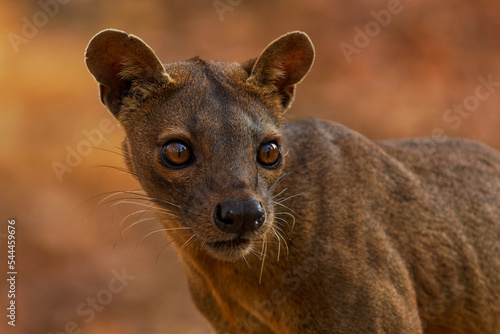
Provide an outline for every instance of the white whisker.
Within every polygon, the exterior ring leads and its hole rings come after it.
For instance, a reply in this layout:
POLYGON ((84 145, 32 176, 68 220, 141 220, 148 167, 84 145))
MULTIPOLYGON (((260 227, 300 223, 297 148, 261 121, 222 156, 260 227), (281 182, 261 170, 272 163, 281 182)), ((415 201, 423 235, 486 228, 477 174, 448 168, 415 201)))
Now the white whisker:
MULTIPOLYGON (((278 213, 274 213, 276 214, 274 215, 283 214, 290 216, 292 219, 292 226, 289 232, 290 233, 292 232, 295 225, 295 216, 292 214, 288 212, 276 212, 278 213)), ((280 204, 278 205, 283 205, 281 204, 280 204)), ((276 217, 274 218, 279 218, 277 217, 276 217)))
POLYGON ((149 218, 145 218, 137 221, 126 227, 123 231, 124 232, 125 232, 130 229, 134 227, 134 226, 143 222, 154 220, 158 220, 157 219, 156 217, 151 217, 149 218))
POLYGON ((244 260, 248 268, 251 269, 249 264, 245 256, 243 256, 243 260, 244 260))
POLYGON ((261 284, 263 271, 264 267, 265 259, 265 255, 267 252, 267 246, 266 237, 265 235, 260 237, 264 238, 263 239, 262 254, 261 253, 262 258, 262 262, 260 274, 259 281, 259 285, 261 284))
POLYGON ((278 201, 274 202, 275 205, 278 204, 282 203, 292 198, 300 196, 302 196, 304 195, 300 193, 298 194, 292 195, 285 198, 281 199, 278 201))
POLYGON ((288 259, 289 254, 289 250, 287 242, 284 236, 285 233, 284 232, 279 226, 275 226, 277 235, 282 240, 284 244, 284 248, 286 251, 286 258, 288 259))
POLYGON ((284 189, 278 193, 272 196, 272 200, 273 199, 277 197, 286 191, 288 188, 286 188, 284 189))
POLYGON ((183 247, 180 247, 177 253, 180 253, 189 243, 195 236, 194 234, 181 246, 183 247))
POLYGON ((137 214, 141 214, 141 215, 146 212, 150 210, 148 209, 144 209, 146 210, 139 210, 131 213, 125 216, 120 222, 119 226, 121 227, 126 220, 130 217, 137 214))
POLYGON ((146 238, 151 235, 155 233, 157 233, 165 231, 171 231, 188 230, 192 228, 188 227, 178 227, 176 228, 164 228, 155 230, 150 232, 143 237, 139 242, 139 243, 143 241, 146 238))

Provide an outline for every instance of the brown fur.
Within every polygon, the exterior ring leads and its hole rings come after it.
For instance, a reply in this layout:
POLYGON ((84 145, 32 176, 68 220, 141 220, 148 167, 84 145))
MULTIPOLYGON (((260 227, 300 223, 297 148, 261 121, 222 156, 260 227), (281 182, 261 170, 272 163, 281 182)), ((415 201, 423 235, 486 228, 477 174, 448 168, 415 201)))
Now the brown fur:
POLYGON ((396 333, 473 334, 500 333, 500 152, 483 144, 466 140, 440 139, 373 141, 341 125, 314 119, 306 119, 284 125, 283 114, 293 100, 295 86, 308 72, 315 55, 309 37, 299 32, 290 33, 270 44, 258 58, 242 64, 207 61, 198 58, 162 65, 149 47, 136 37, 117 30, 106 30, 95 36, 89 44, 86 55, 87 66, 99 83, 102 101, 121 122, 126 132, 123 150, 128 166, 156 205, 162 223, 167 230, 185 265, 194 302, 218 333, 396 333), (212 247, 213 242, 231 240, 229 233, 218 230, 214 223, 214 207, 225 198, 258 198, 265 211, 265 223, 251 235, 248 248, 212 247), (171 139, 181 139, 191 144, 195 160, 185 168, 173 169, 162 163, 158 150, 171 139), (268 139, 278 142, 283 158, 275 169, 267 169, 258 164, 255 157, 259 145, 268 139))

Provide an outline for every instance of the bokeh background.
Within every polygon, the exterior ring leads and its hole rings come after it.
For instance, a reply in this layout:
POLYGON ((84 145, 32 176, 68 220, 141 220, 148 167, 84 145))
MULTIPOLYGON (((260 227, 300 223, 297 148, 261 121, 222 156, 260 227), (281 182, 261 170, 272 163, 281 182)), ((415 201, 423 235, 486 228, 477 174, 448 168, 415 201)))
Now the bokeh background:
POLYGON ((8 218, 15 218, 17 229, 17 327, 6 326, 7 289, 5 279, 0 282, 0 333, 15 333, 210 333, 209 328, 190 300, 182 264, 161 233, 144 236, 160 227, 153 218, 124 231, 132 222, 153 217, 148 211, 140 217, 132 213, 145 207, 103 199, 109 191, 139 189, 138 184, 127 174, 100 165, 123 166, 120 155, 115 155, 123 134, 98 99, 97 86, 84 65, 84 50, 91 37, 104 28, 116 28, 138 35, 150 45, 164 62, 186 59, 197 55, 206 59, 241 61, 257 56, 268 43, 286 32, 300 30, 307 32, 315 44, 317 56, 313 69, 298 89, 295 103, 287 116, 290 121, 305 116, 317 116, 344 124, 374 139, 429 136, 437 131, 445 135, 472 138, 500 148, 500 87, 493 86, 491 94, 462 114, 448 110, 456 105, 473 102, 480 77, 500 82, 500 3, 492 0, 375 0, 337 1, 331 0, 286 1, 244 0, 189 1, 1 0, 0 5, 0 269, 7 272, 6 226, 8 218), (388 8, 398 8, 383 25, 375 23, 375 17, 388 8), (116 272, 123 272, 130 278, 122 288, 114 279, 116 272), (348 44, 355 47, 359 49, 347 59, 340 46, 348 44), (86 133, 105 135, 88 147, 86 133), (371 36, 368 42, 355 35, 368 27, 371 36), (67 166, 58 176, 53 165, 67 166), (74 157, 70 152, 78 149, 84 153, 74 157))

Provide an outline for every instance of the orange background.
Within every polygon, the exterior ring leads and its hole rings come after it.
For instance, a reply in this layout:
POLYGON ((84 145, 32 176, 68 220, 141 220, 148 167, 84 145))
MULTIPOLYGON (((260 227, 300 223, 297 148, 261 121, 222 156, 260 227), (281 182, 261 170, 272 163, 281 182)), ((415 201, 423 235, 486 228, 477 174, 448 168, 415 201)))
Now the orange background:
POLYGON ((500 86, 468 113, 461 116, 446 110, 471 99, 480 83, 478 76, 500 82, 500 2, 478 0, 420 1, 400 0, 398 10, 382 28, 371 12, 378 13, 399 2, 395 0, 328 1, 324 0, 252 1, 221 0, 215 3, 232 3, 227 11, 218 14, 213 1, 99 1, 95 0, 69 1, 41 0, 52 4, 47 15, 38 1, 4 0, 0 5, 0 213, 0 269, 7 272, 6 226, 8 218, 15 218, 17 230, 17 327, 6 326, 7 290, 5 280, 1 282, 0 332, 5 333, 65 333, 78 328, 84 333, 209 333, 208 327, 191 302, 182 266, 171 246, 165 247, 165 238, 160 232, 141 239, 160 226, 155 220, 146 221, 124 232, 137 216, 126 216, 142 208, 134 204, 98 203, 106 192, 139 188, 129 175, 100 165, 122 166, 121 157, 108 151, 116 151, 123 135, 98 99, 97 86, 84 65, 83 56, 86 45, 93 35, 104 28, 116 28, 138 35, 150 45, 164 62, 186 59, 197 55, 205 59, 241 61, 257 56, 268 43, 288 31, 299 30, 307 32, 315 44, 317 56, 313 69, 298 89, 295 104, 288 114, 289 121, 304 116, 315 116, 336 121, 375 139, 422 136, 428 136, 438 129, 446 135, 473 138, 500 148, 500 86), (355 45, 356 26, 363 31, 368 23, 372 37, 348 62, 340 47, 342 42, 355 45), (68 151, 86 149, 60 182, 52 166, 55 161, 65 165, 68 151), (119 292, 109 295, 110 284, 115 284, 113 270, 135 277, 119 292), (86 303, 99 296, 107 303, 92 318, 77 311, 92 309, 86 303), (85 132, 96 133, 96 129, 104 134, 105 140, 95 142, 95 149, 85 147, 85 132), (13 34, 23 37, 23 29, 27 38, 15 48, 11 42, 13 34), (25 30, 26 21, 40 24, 36 31, 25 30), (456 117, 453 123, 444 119, 445 115, 456 117), (101 122, 109 122, 104 129, 101 122))

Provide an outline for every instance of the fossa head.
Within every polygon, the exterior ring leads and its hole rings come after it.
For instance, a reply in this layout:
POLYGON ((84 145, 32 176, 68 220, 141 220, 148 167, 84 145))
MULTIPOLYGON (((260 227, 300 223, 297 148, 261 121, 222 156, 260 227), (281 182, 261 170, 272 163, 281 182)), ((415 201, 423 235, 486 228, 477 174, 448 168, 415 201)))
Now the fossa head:
POLYGON ((207 61, 197 58, 163 65, 150 47, 137 37, 115 30, 105 30, 96 35, 89 43, 86 53, 86 65, 99 84, 101 100, 123 126, 127 135, 122 146, 128 169, 134 174, 156 206, 166 228, 179 229, 187 228, 183 238, 177 238, 180 234, 171 233, 172 238, 179 248, 188 240, 195 248, 222 260, 236 260, 247 254, 274 226, 273 190, 282 172, 286 158, 286 144, 282 137, 283 115, 293 100, 295 87, 309 71, 314 58, 314 49, 306 34, 299 32, 289 33, 274 41, 256 58, 241 64, 216 61, 207 61))

